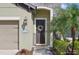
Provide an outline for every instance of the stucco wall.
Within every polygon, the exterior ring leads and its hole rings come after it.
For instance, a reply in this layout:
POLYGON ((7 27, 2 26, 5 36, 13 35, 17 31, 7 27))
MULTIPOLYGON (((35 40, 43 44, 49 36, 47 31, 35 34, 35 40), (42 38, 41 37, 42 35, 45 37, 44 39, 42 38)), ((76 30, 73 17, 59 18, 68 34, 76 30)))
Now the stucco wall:
POLYGON ((0 4, 0 17, 18 17, 19 19, 19 49, 24 48, 31 49, 32 48, 33 40, 33 27, 32 14, 31 13, 26 11, 23 9, 19 7, 14 6, 16 5, 10 4, 0 4), (21 26, 25 16, 27 17, 27 22, 28 32, 27 33, 23 33, 21 29, 22 29, 21 26))

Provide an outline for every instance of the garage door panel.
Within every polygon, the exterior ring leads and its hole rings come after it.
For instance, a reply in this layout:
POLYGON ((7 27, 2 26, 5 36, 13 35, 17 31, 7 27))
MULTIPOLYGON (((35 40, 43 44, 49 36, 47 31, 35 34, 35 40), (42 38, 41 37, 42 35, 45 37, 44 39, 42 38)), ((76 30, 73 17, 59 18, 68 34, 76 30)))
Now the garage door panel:
POLYGON ((7 22, 4 22, 2 21, 2 25, 0 20, 0 48, 1 50, 7 50, 8 49, 8 50, 18 49, 18 23, 17 22, 16 23, 14 22, 11 23, 11 21, 8 21, 8 23, 7 22), (14 23, 13 25, 12 23, 14 23), (4 24, 5 23, 5 24, 4 24), (17 24, 16 23, 17 23, 17 24))
POLYGON ((1 21, 0 19, 0 25, 17 25, 18 23, 17 19, 16 21, 14 20, 10 20, 12 21, 8 20, 3 20, 1 21))

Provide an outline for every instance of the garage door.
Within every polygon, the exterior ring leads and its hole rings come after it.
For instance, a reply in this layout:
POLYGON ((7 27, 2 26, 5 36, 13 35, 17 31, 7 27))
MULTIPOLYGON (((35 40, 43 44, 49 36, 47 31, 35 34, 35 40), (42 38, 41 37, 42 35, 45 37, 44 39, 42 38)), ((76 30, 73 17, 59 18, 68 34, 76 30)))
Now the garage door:
POLYGON ((18 49, 18 21, 0 21, 0 50, 11 50, 18 49))

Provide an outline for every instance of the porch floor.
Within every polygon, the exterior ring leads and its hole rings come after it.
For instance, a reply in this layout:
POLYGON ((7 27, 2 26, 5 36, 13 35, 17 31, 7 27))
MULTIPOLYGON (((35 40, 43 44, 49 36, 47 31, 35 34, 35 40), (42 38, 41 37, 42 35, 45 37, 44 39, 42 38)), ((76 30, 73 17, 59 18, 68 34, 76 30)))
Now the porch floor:
POLYGON ((33 51, 33 55, 54 55, 48 50, 50 49, 46 46, 35 46, 33 51))

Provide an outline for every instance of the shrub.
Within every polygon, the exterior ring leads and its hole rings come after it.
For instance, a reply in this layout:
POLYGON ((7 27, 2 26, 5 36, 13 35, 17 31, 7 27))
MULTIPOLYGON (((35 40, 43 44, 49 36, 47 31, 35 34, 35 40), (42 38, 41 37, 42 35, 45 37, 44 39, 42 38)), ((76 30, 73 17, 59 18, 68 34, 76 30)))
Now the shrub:
POLYGON ((60 55, 64 55, 67 47, 68 46, 68 42, 67 41, 59 40, 54 40, 53 45, 54 45, 54 49, 56 49, 56 54, 60 55))
MULTIPOLYGON (((55 52, 56 52, 56 54, 60 55, 64 55, 66 53, 66 49, 68 45, 69 42, 65 40, 66 41, 60 40, 54 40, 53 44, 55 52)), ((79 41, 77 40, 75 40, 74 43, 74 49, 76 54, 79 55, 79 41)), ((71 44, 72 46, 72 43, 71 44)))
POLYGON ((74 49, 76 50, 76 54, 79 54, 79 41, 75 40, 74 45, 74 49))

